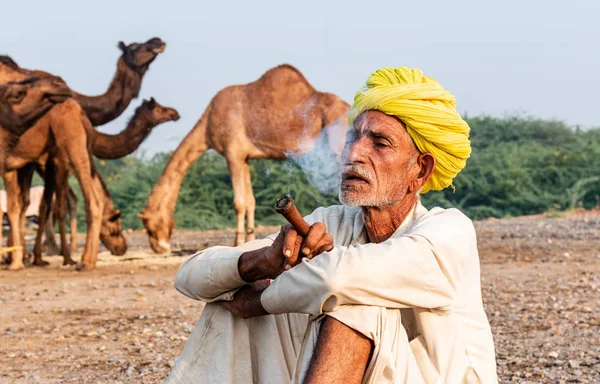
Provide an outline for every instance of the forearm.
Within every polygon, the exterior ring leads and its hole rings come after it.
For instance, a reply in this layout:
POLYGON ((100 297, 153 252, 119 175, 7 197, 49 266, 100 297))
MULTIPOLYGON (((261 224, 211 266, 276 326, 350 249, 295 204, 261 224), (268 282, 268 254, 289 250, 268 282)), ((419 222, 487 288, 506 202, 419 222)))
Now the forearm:
POLYGON ((327 316, 323 319, 320 329, 316 347, 313 353, 309 367, 303 382, 305 384, 319 384, 342 383, 346 384, 361 383, 373 350, 373 345, 372 341, 360 333, 333 318, 327 316))
POLYGON ((175 288, 183 294, 193 299, 208 302, 231 299, 238 288, 248 283, 240 274, 238 267, 240 257, 245 253, 268 246, 273 242, 269 239, 264 239, 247 243, 239 247, 213 247, 190 257, 183 262, 177 273, 175 281, 175 288))
POLYGON ((431 308, 443 308, 452 305, 460 266, 459 260, 449 260, 454 256, 436 252, 431 244, 424 239, 403 238, 390 240, 386 243, 334 248, 331 252, 320 255, 309 261, 305 261, 278 277, 264 293, 262 297, 262 304, 269 313, 277 314, 295 312, 317 315, 332 311, 342 305, 369 305, 396 308, 414 307, 431 308))

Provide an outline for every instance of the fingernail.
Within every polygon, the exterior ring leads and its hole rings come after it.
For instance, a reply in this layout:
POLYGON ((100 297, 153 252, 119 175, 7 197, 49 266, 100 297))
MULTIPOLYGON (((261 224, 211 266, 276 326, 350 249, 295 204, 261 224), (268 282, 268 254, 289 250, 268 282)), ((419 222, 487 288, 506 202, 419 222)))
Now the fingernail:
POLYGON ((304 247, 302 250, 302 252, 305 256, 306 255, 310 254, 310 249, 308 247, 304 247))
POLYGON ((284 268, 285 270, 289 270, 291 267, 291 265, 287 264, 286 264, 284 268))
POLYGON ((284 252, 286 257, 290 257, 291 256, 291 252, 288 248, 288 250, 284 250, 286 251, 284 252))

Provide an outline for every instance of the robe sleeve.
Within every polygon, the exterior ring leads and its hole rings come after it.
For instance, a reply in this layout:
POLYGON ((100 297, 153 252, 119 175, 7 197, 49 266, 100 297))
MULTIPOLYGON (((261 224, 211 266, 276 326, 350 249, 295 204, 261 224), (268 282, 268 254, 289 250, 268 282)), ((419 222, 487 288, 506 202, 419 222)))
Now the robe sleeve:
POLYGON ((239 274, 238 263, 240 256, 245 252, 262 248, 271 244, 273 240, 268 238, 249 242, 237 247, 215 246, 195 254, 186 259, 179 268, 175 280, 175 288, 181 293, 190 298, 208 303, 222 300, 231 301, 239 288, 246 284, 239 274))
MULTIPOLYGON (((239 288, 246 284, 239 274, 238 263, 242 253, 270 246, 279 233, 275 233, 265 238, 249 242, 237 247, 215 246, 194 254, 185 260, 179 268, 175 280, 175 288, 181 293, 190 298, 206 302, 223 301, 231 301, 239 288)), ((310 225, 317 221, 322 221, 330 209, 320 208, 304 218, 310 225)))
POLYGON ((261 295, 262 306, 270 313, 275 314, 298 312, 317 316, 323 313, 333 311, 343 305, 366 305, 393 308, 419 307, 443 311, 450 309, 455 301, 457 283, 461 278, 465 262, 478 262, 478 260, 467 260, 469 255, 477 255, 475 231, 471 221, 458 210, 452 209, 428 217, 415 225, 409 233, 389 239, 383 243, 351 246, 339 246, 310 260, 305 261, 280 275, 261 295))

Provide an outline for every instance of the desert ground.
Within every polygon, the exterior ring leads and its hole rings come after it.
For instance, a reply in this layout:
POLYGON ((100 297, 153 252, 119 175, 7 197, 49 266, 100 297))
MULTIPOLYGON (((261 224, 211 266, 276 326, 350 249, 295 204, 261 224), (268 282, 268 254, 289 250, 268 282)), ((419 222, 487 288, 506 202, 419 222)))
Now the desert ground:
MULTIPOLYGON (((46 257, 52 265, 42 268, 30 267, 18 272, 9 272, 4 265, 0 271, 0 383, 160 383, 165 379, 202 311, 203 305, 176 292, 173 285, 174 276, 185 255, 215 244, 233 244, 233 231, 177 231, 172 243, 179 251, 170 256, 159 256, 150 251, 143 231, 128 233, 130 249, 124 257, 114 257, 103 251, 96 271, 81 274, 61 265, 61 257, 46 257)), ((495 339, 499 376, 503 383, 599 383, 600 376, 600 211, 533 216, 476 222, 481 260, 483 298, 495 339)), ((277 228, 260 228, 259 236, 271 232, 277 228)))

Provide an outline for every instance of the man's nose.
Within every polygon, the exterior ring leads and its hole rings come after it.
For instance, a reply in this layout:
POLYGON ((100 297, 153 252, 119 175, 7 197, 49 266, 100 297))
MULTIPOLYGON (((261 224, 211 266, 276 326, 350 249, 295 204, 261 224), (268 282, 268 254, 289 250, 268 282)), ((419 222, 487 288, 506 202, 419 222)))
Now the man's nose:
POLYGON ((368 150, 365 144, 365 140, 362 138, 360 138, 355 141, 349 144, 348 145, 346 151, 346 163, 350 164, 355 163, 364 163, 368 153, 368 150))

